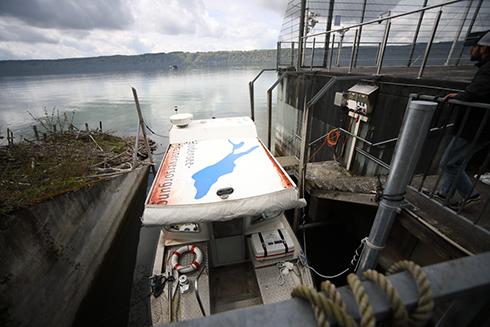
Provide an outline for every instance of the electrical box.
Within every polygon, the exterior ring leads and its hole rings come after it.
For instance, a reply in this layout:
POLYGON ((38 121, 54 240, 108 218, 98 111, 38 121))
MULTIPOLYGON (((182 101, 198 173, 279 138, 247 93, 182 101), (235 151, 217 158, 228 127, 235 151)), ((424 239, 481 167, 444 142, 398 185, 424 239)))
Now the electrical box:
POLYGON ((344 107, 342 106, 347 106, 347 93, 345 92, 336 92, 335 95, 334 101, 334 105, 344 107))
POLYGON ((373 110, 374 104, 376 100, 378 92, 378 87, 374 85, 362 84, 357 84, 347 90, 347 107, 351 110, 358 114, 365 115, 370 114, 373 110))

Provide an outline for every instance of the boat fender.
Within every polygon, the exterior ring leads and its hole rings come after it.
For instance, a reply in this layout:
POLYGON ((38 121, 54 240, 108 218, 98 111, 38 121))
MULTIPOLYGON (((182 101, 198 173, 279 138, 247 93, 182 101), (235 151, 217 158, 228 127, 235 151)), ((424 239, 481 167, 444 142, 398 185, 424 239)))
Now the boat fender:
POLYGON ((187 245, 178 249, 172 253, 171 258, 171 265, 173 270, 177 270, 180 273, 189 273, 197 270, 200 268, 203 257, 201 250, 197 247, 192 245, 187 245), (181 266, 178 262, 178 260, 182 254, 186 252, 191 252, 194 256, 194 261, 190 265, 186 266, 181 266))

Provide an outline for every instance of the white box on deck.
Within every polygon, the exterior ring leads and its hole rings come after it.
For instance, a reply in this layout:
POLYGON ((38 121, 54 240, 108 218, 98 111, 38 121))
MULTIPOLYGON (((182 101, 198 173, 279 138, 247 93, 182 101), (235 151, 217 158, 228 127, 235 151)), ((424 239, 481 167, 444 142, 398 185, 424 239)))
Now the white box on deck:
POLYGON ((288 255, 294 253, 295 248, 294 243, 286 230, 287 229, 275 229, 260 232, 255 234, 252 234, 251 239, 254 253, 256 260, 266 260, 288 255))

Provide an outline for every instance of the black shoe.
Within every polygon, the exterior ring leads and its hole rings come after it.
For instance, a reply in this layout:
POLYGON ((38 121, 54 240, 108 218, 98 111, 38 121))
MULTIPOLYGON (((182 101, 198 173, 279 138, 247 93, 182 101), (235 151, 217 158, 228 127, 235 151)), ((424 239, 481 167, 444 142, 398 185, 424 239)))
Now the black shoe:
MULTIPOLYGON (((465 207, 468 207, 477 203, 481 202, 481 198, 480 194, 478 194, 474 196, 469 198, 468 199, 465 205, 465 207)), ((461 207, 463 203, 464 199, 462 200, 457 202, 451 205, 449 205, 450 208, 456 211, 458 211, 461 207)))
POLYGON ((434 199, 441 203, 444 203, 446 199, 446 196, 443 195, 439 192, 437 192, 433 194, 433 199, 434 199))

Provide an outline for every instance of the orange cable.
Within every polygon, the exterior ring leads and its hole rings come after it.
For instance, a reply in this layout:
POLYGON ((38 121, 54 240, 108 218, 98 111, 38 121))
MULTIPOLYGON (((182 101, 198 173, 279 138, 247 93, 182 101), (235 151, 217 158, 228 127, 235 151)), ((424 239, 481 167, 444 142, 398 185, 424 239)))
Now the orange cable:
POLYGON ((340 132, 336 129, 332 130, 331 130, 327 135, 322 144, 313 155, 309 158, 307 162, 308 162, 321 150, 325 143, 326 141, 329 147, 333 147, 331 146, 336 145, 338 141, 340 136, 340 132), (332 134, 334 131, 336 135, 332 136, 332 134))

